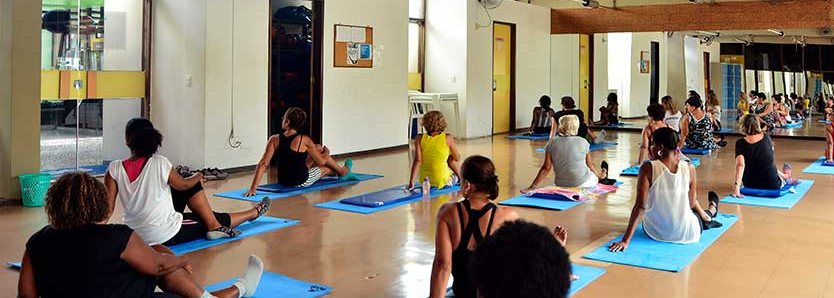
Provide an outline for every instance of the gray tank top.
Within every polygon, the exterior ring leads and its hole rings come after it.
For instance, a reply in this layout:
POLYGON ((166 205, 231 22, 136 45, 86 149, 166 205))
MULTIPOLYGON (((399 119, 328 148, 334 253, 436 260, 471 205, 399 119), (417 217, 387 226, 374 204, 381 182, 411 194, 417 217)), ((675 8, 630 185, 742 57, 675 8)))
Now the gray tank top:
POLYGON ((548 143, 546 150, 550 156, 555 176, 555 185, 565 187, 576 187, 581 185, 590 179, 593 174, 585 163, 586 159, 586 155, 590 152, 590 145, 584 138, 577 136, 558 136, 551 139, 548 143))

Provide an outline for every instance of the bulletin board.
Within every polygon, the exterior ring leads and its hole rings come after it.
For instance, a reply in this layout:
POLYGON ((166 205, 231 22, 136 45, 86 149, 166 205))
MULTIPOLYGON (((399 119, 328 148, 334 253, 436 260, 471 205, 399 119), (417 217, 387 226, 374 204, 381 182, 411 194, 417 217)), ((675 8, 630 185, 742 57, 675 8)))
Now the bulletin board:
POLYGON ((351 68, 373 68, 374 53, 373 38, 373 28, 365 26, 357 26, 336 24, 334 27, 334 67, 351 68))

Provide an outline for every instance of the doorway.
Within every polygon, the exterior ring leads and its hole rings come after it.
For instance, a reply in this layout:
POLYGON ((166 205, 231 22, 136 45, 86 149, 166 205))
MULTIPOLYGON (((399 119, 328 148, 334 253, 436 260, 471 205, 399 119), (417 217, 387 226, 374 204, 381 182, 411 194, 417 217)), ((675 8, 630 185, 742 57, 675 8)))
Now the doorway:
POLYGON ((710 53, 708 52, 704 52, 703 55, 703 65, 704 69, 703 73, 704 75, 704 85, 705 89, 703 95, 704 93, 704 98, 706 99, 711 89, 710 72, 710 53))
POLYGON ((514 24, 503 23, 495 22, 493 28, 493 120, 493 134, 506 133, 515 130, 515 52, 516 44, 515 37, 516 29, 514 24))
POLYGON ((281 125, 284 112, 291 107, 302 108, 307 114, 307 123, 300 133, 308 135, 317 143, 321 143, 322 117, 322 52, 323 30, 323 0, 270 0, 271 8, 269 90, 268 121, 268 134, 273 135, 283 132, 281 125))

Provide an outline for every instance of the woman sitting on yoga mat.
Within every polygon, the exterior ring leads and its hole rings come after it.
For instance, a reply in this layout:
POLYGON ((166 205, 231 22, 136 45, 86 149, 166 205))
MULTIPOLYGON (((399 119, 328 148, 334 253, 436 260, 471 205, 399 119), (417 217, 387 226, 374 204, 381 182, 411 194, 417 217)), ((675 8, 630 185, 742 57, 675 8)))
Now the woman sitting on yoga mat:
POLYGON ((305 124, 307 115, 301 108, 293 107, 285 112, 282 121, 282 127, 284 133, 270 137, 263 155, 256 167, 255 174, 249 189, 244 195, 246 197, 255 196, 263 174, 270 164, 276 164, 278 175, 278 182, 282 185, 288 187, 310 187, 324 176, 338 176, 344 180, 357 179, 352 173, 352 161, 349 157, 343 166, 339 166, 332 157, 328 148, 313 142, 311 137, 297 133, 305 124))
POLYGON ((722 225, 714 219, 718 212, 719 199, 716 193, 709 192, 709 209, 704 211, 697 200, 697 183, 695 167, 677 155, 678 135, 670 128, 660 128, 654 132, 650 152, 652 161, 641 166, 639 170, 636 201, 631 213, 629 223, 622 240, 611 244, 608 250, 615 252, 626 250, 634 234, 638 224, 642 222, 644 231, 651 239, 662 242, 686 244, 699 242, 702 230, 719 227, 722 225))
POLYGON ((756 93, 755 100, 751 107, 754 115, 758 118, 763 130, 769 131, 775 128, 775 120, 773 116, 773 104, 767 101, 765 93, 756 93))
POLYGON ((105 177, 109 202, 115 204, 117 197, 124 210, 124 223, 133 229, 147 243, 151 245, 163 244, 169 246, 185 243, 204 238, 211 239, 234 237, 242 233, 234 228, 242 223, 255 220, 266 213, 269 209, 271 201, 266 198, 249 210, 230 214, 214 212, 209 204, 202 186, 202 174, 198 173, 188 178, 180 176, 166 157, 156 153, 164 138, 153 126, 149 120, 142 118, 134 118, 126 124, 126 142, 131 151, 131 157, 111 162, 105 177), (187 205, 191 212, 184 212, 187 205))
POLYGON ((780 189, 787 184, 795 184, 798 182, 791 177, 791 165, 785 164, 782 171, 778 170, 775 164, 773 144, 770 137, 762 132, 758 118, 753 115, 743 115, 739 123, 739 130, 744 136, 744 138, 737 140, 735 149, 736 155, 736 168, 734 185, 732 196, 741 198, 744 197, 740 192, 741 186, 759 189, 775 190, 780 189))
POLYGON ((590 146, 584 139, 576 135, 579 127, 579 119, 574 115, 566 115, 559 119, 559 126, 560 132, 558 136, 551 138, 546 147, 545 159, 536 177, 527 189, 520 191, 526 193, 535 190, 552 170, 555 175, 555 185, 563 187, 589 187, 597 185, 601 179, 605 179, 607 175, 607 163, 603 162, 603 171, 599 172, 595 169, 590 153, 590 146))
POLYGON ((665 111, 664 117, 663 121, 667 126, 677 132, 680 132, 680 123, 682 115, 680 111, 676 109, 676 105, 671 96, 667 95, 661 98, 661 103, 665 111))
POLYGON ((587 126, 585 122, 585 115, 583 111, 576 109, 576 105, 574 99, 568 95, 561 98, 562 111, 555 112, 552 123, 552 127, 550 130, 550 138, 552 138, 558 134, 559 130, 558 126, 561 118, 567 115, 575 115, 579 120, 579 127, 577 135, 585 139, 589 144, 599 144, 604 143, 606 135, 605 130, 602 130, 598 136, 593 133, 587 126))
POLYGON ((466 159, 462 165, 461 193, 465 200, 459 202, 444 204, 438 212, 438 221, 436 233, 436 248, 431 277, 430 298, 441 298, 446 296, 448 281, 450 274, 454 276, 453 290, 457 298, 477 298, 477 291, 471 283, 468 271, 469 259, 478 245, 485 239, 489 238, 493 231, 499 227, 506 221, 518 219, 518 214, 511 208, 498 206, 492 202, 498 195, 498 178, 495 174, 495 166, 488 158, 481 156, 473 156, 466 159))
POLYGON ((45 210, 50 224, 29 237, 23 257, 18 286, 18 297, 30 298, 43 297, 104 297, 135 298, 166 297, 204 298, 217 297, 229 298, 250 297, 256 292, 264 267, 262 262, 257 256, 251 255, 242 278, 229 287, 210 293, 196 283, 188 255, 178 256, 166 247, 158 245, 153 247, 147 245, 140 235, 126 225, 106 224, 115 207, 108 199, 108 189, 100 182, 86 173, 77 172, 64 175, 49 188, 46 198, 45 210), (154 293, 156 286, 166 292, 154 293))
MULTIPOLYGON (((701 150, 716 150, 716 141, 713 137, 713 129, 714 119, 711 114, 707 113, 703 110, 703 103, 699 96, 696 94, 686 100, 686 108, 688 112, 686 116, 681 120, 681 138, 679 146, 683 148, 701 150)), ((718 145, 722 147, 726 145, 726 141, 721 140, 718 145)))
POLYGON ((664 107, 659 104, 652 104, 647 107, 647 111, 651 121, 643 128, 642 135, 642 140, 638 159, 635 165, 641 165, 646 159, 651 145, 652 135, 657 129, 670 127, 664 121, 665 112, 664 107))
POLYGON ((593 122, 594 125, 602 126, 615 125, 619 124, 618 109, 618 98, 616 93, 610 93, 607 97, 607 105, 599 108, 600 116, 601 117, 600 121, 593 122))
POLYGON ((426 133, 417 135, 414 142, 415 150, 415 157, 412 164, 409 181, 407 185, 408 190, 414 189, 414 182, 418 179, 417 174, 419 169, 420 174, 418 183, 423 181, 427 177, 432 187, 441 188, 448 186, 454 186, 460 176, 460 170, 458 164, 460 157, 454 138, 451 134, 446 134, 447 123, 442 113, 438 111, 431 111, 423 115, 422 124, 426 133))
POLYGON ((551 98, 546 95, 542 95, 539 101, 539 106, 534 108, 533 113, 532 121, 530 127, 529 133, 531 134, 535 133, 538 134, 542 134, 550 132, 552 124, 551 125, 552 118, 555 112, 551 107, 551 98))
POLYGON ((721 123, 722 111, 720 104, 720 101, 717 96, 713 90, 709 90, 707 100, 707 112, 714 118, 713 127, 714 132, 720 131, 722 127, 721 123))

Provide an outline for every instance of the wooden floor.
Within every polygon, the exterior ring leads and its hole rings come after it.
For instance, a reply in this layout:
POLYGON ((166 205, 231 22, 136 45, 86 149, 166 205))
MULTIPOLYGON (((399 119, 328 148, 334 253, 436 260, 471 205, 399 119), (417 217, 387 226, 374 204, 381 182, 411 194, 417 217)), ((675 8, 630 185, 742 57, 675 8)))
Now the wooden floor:
MULTIPOLYGON (((623 232, 634 200, 635 178, 620 178, 626 183, 619 191, 564 212, 517 208, 523 218, 548 226, 559 224, 566 226, 570 232, 568 249, 576 263, 607 268, 607 273, 574 296, 578 298, 589 297, 834 297, 834 182, 834 176, 801 174, 801 170, 823 153, 823 141, 776 139, 777 163, 793 163, 797 178, 817 180, 812 189, 792 210, 773 209, 725 204, 721 212, 739 214, 740 220, 689 267, 677 274, 583 260, 581 255, 623 232)), ((231 278, 243 271, 247 254, 259 254, 266 262, 266 269, 299 279, 331 286, 335 289, 328 297, 426 297, 434 246, 435 214, 442 203, 460 198, 455 194, 424 203, 417 203, 369 215, 365 215, 315 208, 314 204, 364 193, 406 183, 409 166, 408 150, 395 151, 355 157, 355 168, 358 172, 384 174, 385 178, 363 182, 354 186, 328 190, 274 201, 269 215, 300 220, 302 224, 208 249, 190 253, 198 280, 206 285, 231 278)), ((544 141, 511 140, 498 136, 460 142, 464 156, 477 154, 490 156, 499 170, 501 199, 512 197, 532 179, 544 157, 534 150, 544 145, 544 141)), ((9 208, 0 209, 1 240, 0 261, 20 260, 28 236, 47 222, 42 209, 9 208)), ((704 159, 698 170, 702 205, 708 190, 717 190, 723 197, 731 191, 733 170, 733 151, 732 146, 704 159)), ((637 160, 638 134, 633 132, 613 132, 610 137, 620 145, 592 153, 596 162, 607 159, 615 173, 637 160)), ((243 188, 249 184, 250 174, 235 176, 227 181, 207 184, 209 193, 243 188)), ((16 292, 17 271, 0 268, 0 293, 16 292)), ((248 207, 246 203, 212 197, 215 209, 227 211, 248 207)))

